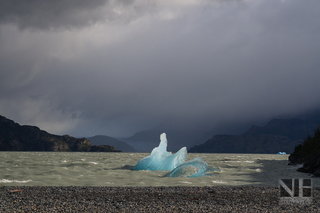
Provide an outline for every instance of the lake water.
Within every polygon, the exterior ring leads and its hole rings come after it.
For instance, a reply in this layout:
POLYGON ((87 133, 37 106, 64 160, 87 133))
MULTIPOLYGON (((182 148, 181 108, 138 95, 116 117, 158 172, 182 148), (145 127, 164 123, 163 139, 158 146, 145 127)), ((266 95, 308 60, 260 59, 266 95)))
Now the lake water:
MULTIPOLYGON (((278 180, 284 178, 311 178, 311 175, 303 173, 296 172, 297 166, 288 166, 288 155, 264 154, 198 154, 194 153, 188 154, 188 161, 196 157, 200 157, 212 167, 219 167, 222 171, 211 176, 192 178, 179 178, 165 177, 168 171, 134 171, 133 168, 140 159, 149 155, 149 153, 105 153, 47 152, 0 152, 0 185, 31 186, 135 186, 214 186, 249 185, 278 186, 278 180)), ((313 186, 320 186, 320 182, 319 178, 313 178, 313 186)))

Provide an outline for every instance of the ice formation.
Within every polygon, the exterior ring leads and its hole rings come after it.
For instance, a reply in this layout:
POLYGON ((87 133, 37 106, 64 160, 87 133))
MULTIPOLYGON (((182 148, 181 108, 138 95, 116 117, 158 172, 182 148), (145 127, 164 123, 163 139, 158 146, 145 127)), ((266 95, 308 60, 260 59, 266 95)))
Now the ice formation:
POLYGON ((286 152, 279 152, 276 154, 286 155, 286 152))
POLYGON ((154 171, 158 170, 171 171, 169 175, 171 177, 198 177, 210 175, 221 170, 219 168, 215 168, 209 167, 207 163, 205 162, 199 157, 189 161, 185 162, 187 158, 187 151, 186 147, 181 148, 177 153, 173 154, 171 152, 167 152, 167 143, 166 134, 164 133, 160 135, 160 142, 159 146, 153 149, 150 155, 138 161, 137 165, 134 168, 134 170, 149 170, 154 171))
POLYGON ((207 163, 203 161, 204 160, 200 157, 194 159, 184 163, 180 165, 172 171, 169 175, 171 177, 198 177, 212 175, 216 172, 220 172, 220 170, 218 167, 216 168, 209 167, 207 163))
POLYGON ((150 156, 144 158, 138 161, 137 165, 134 168, 134 170, 149 170, 153 171, 160 170, 172 170, 184 162, 187 158, 187 151, 186 147, 181 148, 178 152, 173 155, 171 152, 167 152, 167 143, 166 134, 164 133, 160 135, 160 141, 161 139, 159 146, 154 148, 151 153, 150 156))

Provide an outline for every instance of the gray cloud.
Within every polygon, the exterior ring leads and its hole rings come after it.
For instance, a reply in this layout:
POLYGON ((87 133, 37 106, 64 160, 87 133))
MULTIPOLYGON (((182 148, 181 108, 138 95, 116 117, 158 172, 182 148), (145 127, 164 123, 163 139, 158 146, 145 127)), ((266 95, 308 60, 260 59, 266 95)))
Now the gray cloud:
POLYGON ((9 23, 17 25, 21 29, 40 29, 44 30, 49 29, 69 29, 89 26, 100 21, 113 20, 120 16, 115 10, 118 9, 122 9, 128 5, 132 4, 134 0, 124 1, 96 0, 85 1, 87 0, 67 0, 69 1, 61 0, 51 1, 31 0, 27 1, 15 0, 10 1, 4 0, 0 0, 0 23, 9 23))
MULTIPOLYGON (((320 107, 319 83, 320 25, 318 21, 319 1, 302 2, 297 0, 289 1, 258 0, 260 1, 196 1, 189 3, 185 1, 156 1, 151 6, 142 1, 132 2, 119 12, 116 22, 102 22, 98 24, 91 24, 99 20, 107 20, 106 16, 90 16, 82 11, 108 11, 115 2, 96 1, 91 5, 79 4, 75 9, 71 6, 61 6, 64 10, 57 20, 49 16, 43 23, 15 21, 16 26, 8 24, 9 16, 25 17, 17 10, 1 13, 0 18, 3 24, 0 39, 0 64, 2 68, 0 75, 0 113, 19 122, 38 125, 50 132, 60 134, 89 135, 99 134, 114 135, 129 135, 137 131, 154 127, 160 124, 172 128, 184 128, 188 130, 207 131, 218 122, 235 123, 252 123, 266 120, 284 114, 293 114, 320 107), (41 32, 25 31, 18 30, 27 27, 41 29, 41 32), (63 28, 59 31, 50 31, 52 27, 63 28), (62 30, 71 26, 72 30, 62 30)), ((40 9, 28 14, 39 14, 40 9)))

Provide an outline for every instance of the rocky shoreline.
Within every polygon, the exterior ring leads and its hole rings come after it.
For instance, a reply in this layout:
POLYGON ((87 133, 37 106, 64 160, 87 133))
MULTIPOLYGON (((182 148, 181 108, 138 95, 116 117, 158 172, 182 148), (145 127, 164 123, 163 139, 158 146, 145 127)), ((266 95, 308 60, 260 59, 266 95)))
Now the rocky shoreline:
POLYGON ((320 212, 320 187, 313 188, 313 200, 312 205, 279 205, 279 192, 278 187, 250 186, 241 186, 233 187, 229 186, 209 187, 89 187, 73 186, 63 187, 41 186, 33 186, 29 187, 25 186, 0 186, 0 212, 320 212))

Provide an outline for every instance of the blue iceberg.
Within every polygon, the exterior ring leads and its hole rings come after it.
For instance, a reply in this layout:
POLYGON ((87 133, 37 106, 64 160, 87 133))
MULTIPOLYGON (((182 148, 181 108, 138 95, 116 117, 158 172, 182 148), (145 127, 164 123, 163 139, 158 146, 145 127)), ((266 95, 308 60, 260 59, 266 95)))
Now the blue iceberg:
POLYGON ((277 154, 285 155, 287 153, 285 152, 278 152, 277 154))
POLYGON ((219 172, 220 170, 219 168, 215 168, 209 167, 207 163, 205 162, 199 157, 189 161, 185 162, 187 158, 187 151, 186 147, 181 148, 177 153, 173 154, 171 152, 167 152, 167 143, 166 134, 164 133, 160 135, 160 142, 159 146, 153 149, 150 155, 138 161, 137 165, 134 168, 134 170, 149 170, 154 171, 158 170, 167 171, 171 171, 168 177, 199 177, 204 176, 211 175, 215 172, 219 172))
POLYGON ((216 167, 218 168, 209 167, 207 163, 203 161, 204 160, 200 157, 194 159, 184 163, 180 165, 171 172, 170 172, 169 176, 172 177, 200 177, 205 176, 214 175, 215 172, 219 172, 221 171, 220 168, 216 167))
POLYGON ((154 148, 151 153, 150 156, 144 158, 138 161, 137 165, 134 168, 134 170, 149 170, 153 171, 160 170, 166 171, 167 170, 172 170, 184 162, 187 158, 187 151, 186 147, 181 148, 178 152, 173 155, 172 152, 167 152, 167 143, 166 134, 164 133, 160 135, 160 141, 161 139, 159 146, 154 148))

